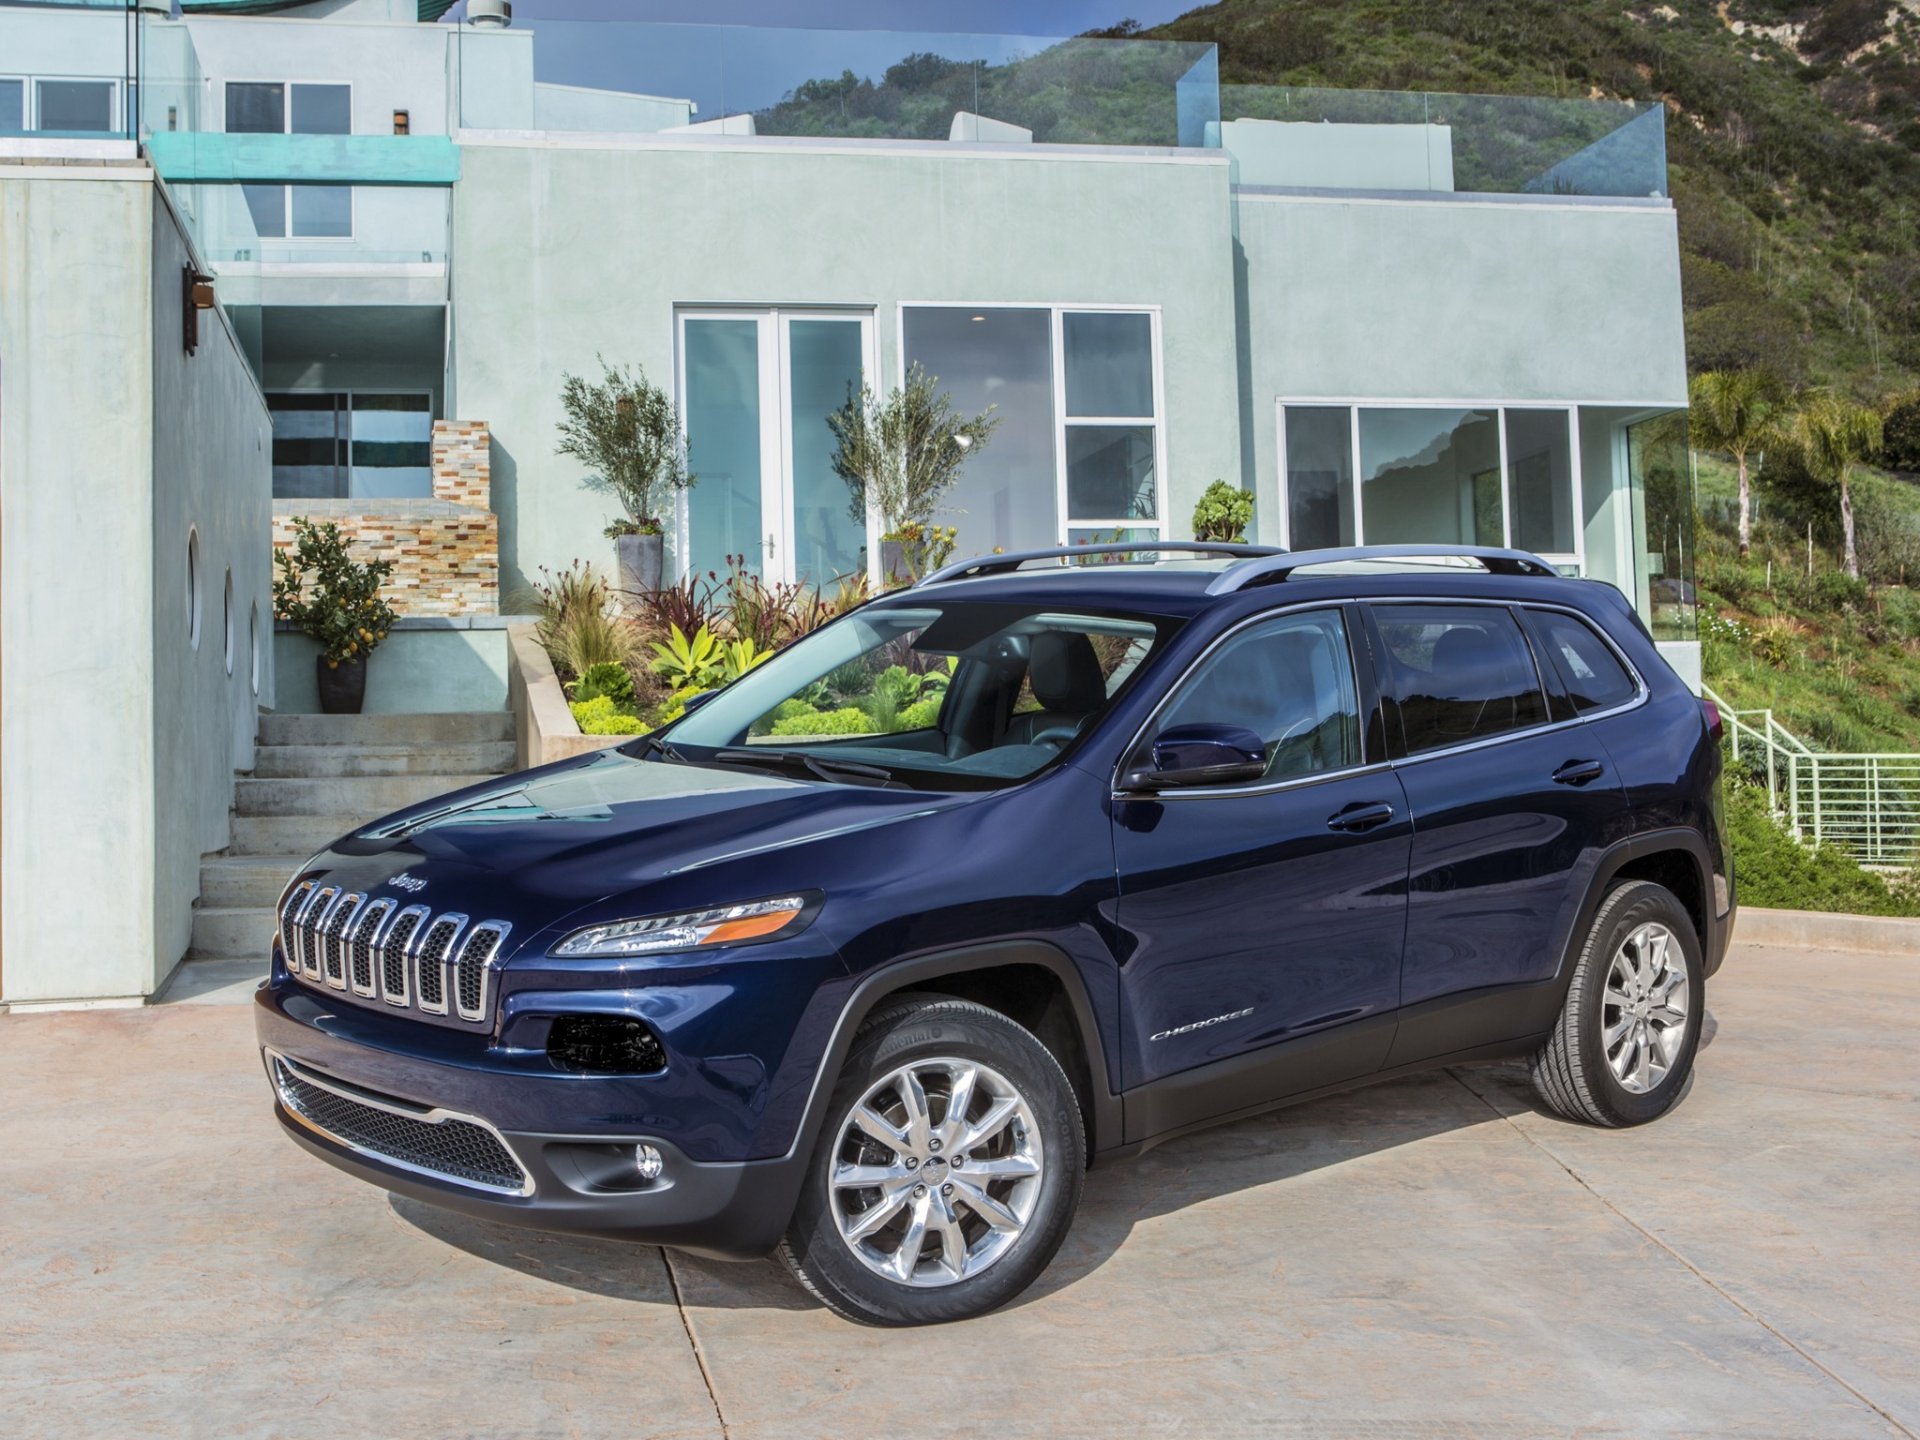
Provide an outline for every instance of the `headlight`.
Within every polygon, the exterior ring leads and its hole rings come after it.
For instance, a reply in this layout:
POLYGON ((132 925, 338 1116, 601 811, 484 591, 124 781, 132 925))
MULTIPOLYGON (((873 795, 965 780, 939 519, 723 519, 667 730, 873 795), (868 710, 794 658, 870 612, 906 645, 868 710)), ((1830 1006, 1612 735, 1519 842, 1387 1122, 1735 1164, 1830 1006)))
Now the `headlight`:
POLYGON ((742 942, 767 940, 801 928, 810 910, 808 896, 790 895, 684 914, 624 920, 582 928, 569 935, 549 952, 556 957, 624 957, 742 942))

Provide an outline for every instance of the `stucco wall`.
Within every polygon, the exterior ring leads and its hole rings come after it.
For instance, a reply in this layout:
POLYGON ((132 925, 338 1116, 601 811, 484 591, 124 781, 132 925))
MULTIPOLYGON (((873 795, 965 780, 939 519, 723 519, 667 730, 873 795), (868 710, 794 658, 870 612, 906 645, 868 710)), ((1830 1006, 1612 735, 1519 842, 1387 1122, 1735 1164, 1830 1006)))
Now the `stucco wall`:
POLYGON ((1123 303, 1161 306, 1170 533, 1188 535, 1193 502, 1212 479, 1239 473, 1228 167, 1224 156, 989 154, 932 146, 844 148, 715 140, 596 149, 569 143, 467 143, 455 201, 451 412, 487 418, 494 433, 494 491, 508 594, 539 568, 590 556, 611 567, 610 501, 581 487, 579 464, 554 456, 562 372, 596 373, 595 355, 643 366, 658 383, 672 387, 675 303, 808 304, 872 307, 886 386, 899 383, 898 308, 902 301, 1123 303))
POLYGON ((153 207, 151 333, 153 411, 151 464, 153 717, 155 810, 153 967, 142 988, 151 991, 188 949, 201 855, 227 846, 235 769, 251 770, 258 708, 274 701, 270 537, 270 423, 259 387, 221 313, 202 311, 198 351, 188 356, 182 340, 182 273, 190 254, 172 209, 159 198, 153 207), (186 602, 188 534, 197 536, 202 607, 199 645, 190 643, 186 602), (225 583, 232 576, 232 667, 227 665, 225 583), (260 652, 260 693, 252 688, 255 636, 260 652))
POLYGON ((5 765, 0 794, 0 992, 9 1001, 139 994, 153 971, 155 758, 151 472, 152 348, 149 272, 153 190, 140 171, 88 167, 0 167, 0 629, 0 759, 5 765))

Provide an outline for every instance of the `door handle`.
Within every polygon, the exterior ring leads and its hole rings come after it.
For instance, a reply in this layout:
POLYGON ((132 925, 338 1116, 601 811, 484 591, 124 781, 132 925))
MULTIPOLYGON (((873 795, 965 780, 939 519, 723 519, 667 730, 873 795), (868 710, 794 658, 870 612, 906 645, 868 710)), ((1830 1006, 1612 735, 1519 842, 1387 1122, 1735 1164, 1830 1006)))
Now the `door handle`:
POLYGON ((1557 783, 1575 786, 1582 786, 1600 777, 1604 772, 1604 766, 1599 760, 1570 760, 1553 772, 1552 779, 1557 783))
POLYGON ((1330 830, 1353 833, 1366 831, 1391 821, 1395 814, 1394 807, 1384 802, 1370 803, 1358 802, 1344 808, 1329 818, 1327 824, 1330 830))

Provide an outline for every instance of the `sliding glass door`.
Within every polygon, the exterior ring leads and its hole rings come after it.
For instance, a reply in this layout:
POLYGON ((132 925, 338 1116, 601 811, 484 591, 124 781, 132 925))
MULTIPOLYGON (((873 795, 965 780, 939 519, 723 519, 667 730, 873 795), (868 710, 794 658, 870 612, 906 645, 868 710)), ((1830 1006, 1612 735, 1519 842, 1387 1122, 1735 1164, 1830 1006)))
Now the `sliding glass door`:
POLYGON ((874 369, 872 316, 862 312, 772 309, 688 310, 678 313, 679 396, 696 483, 684 496, 677 519, 677 547, 682 572, 724 571, 729 555, 770 581, 796 581, 831 588, 838 578, 866 570, 871 538, 866 521, 852 514, 846 485, 831 468, 835 441, 826 419, 857 394, 874 369))

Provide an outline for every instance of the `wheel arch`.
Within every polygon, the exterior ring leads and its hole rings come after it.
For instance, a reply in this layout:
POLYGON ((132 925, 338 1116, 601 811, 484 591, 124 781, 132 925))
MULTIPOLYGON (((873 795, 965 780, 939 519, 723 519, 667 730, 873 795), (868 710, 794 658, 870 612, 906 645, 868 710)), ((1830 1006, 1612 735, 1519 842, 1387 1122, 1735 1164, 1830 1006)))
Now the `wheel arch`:
POLYGON ((1712 868, 1705 841, 1696 831, 1683 827, 1668 827, 1635 835, 1615 843, 1601 857, 1564 941, 1555 984, 1558 1003, 1563 1003, 1578 953, 1607 894, 1623 882, 1648 879, 1672 891, 1691 917, 1705 963, 1710 973, 1716 949, 1710 902, 1712 868))

